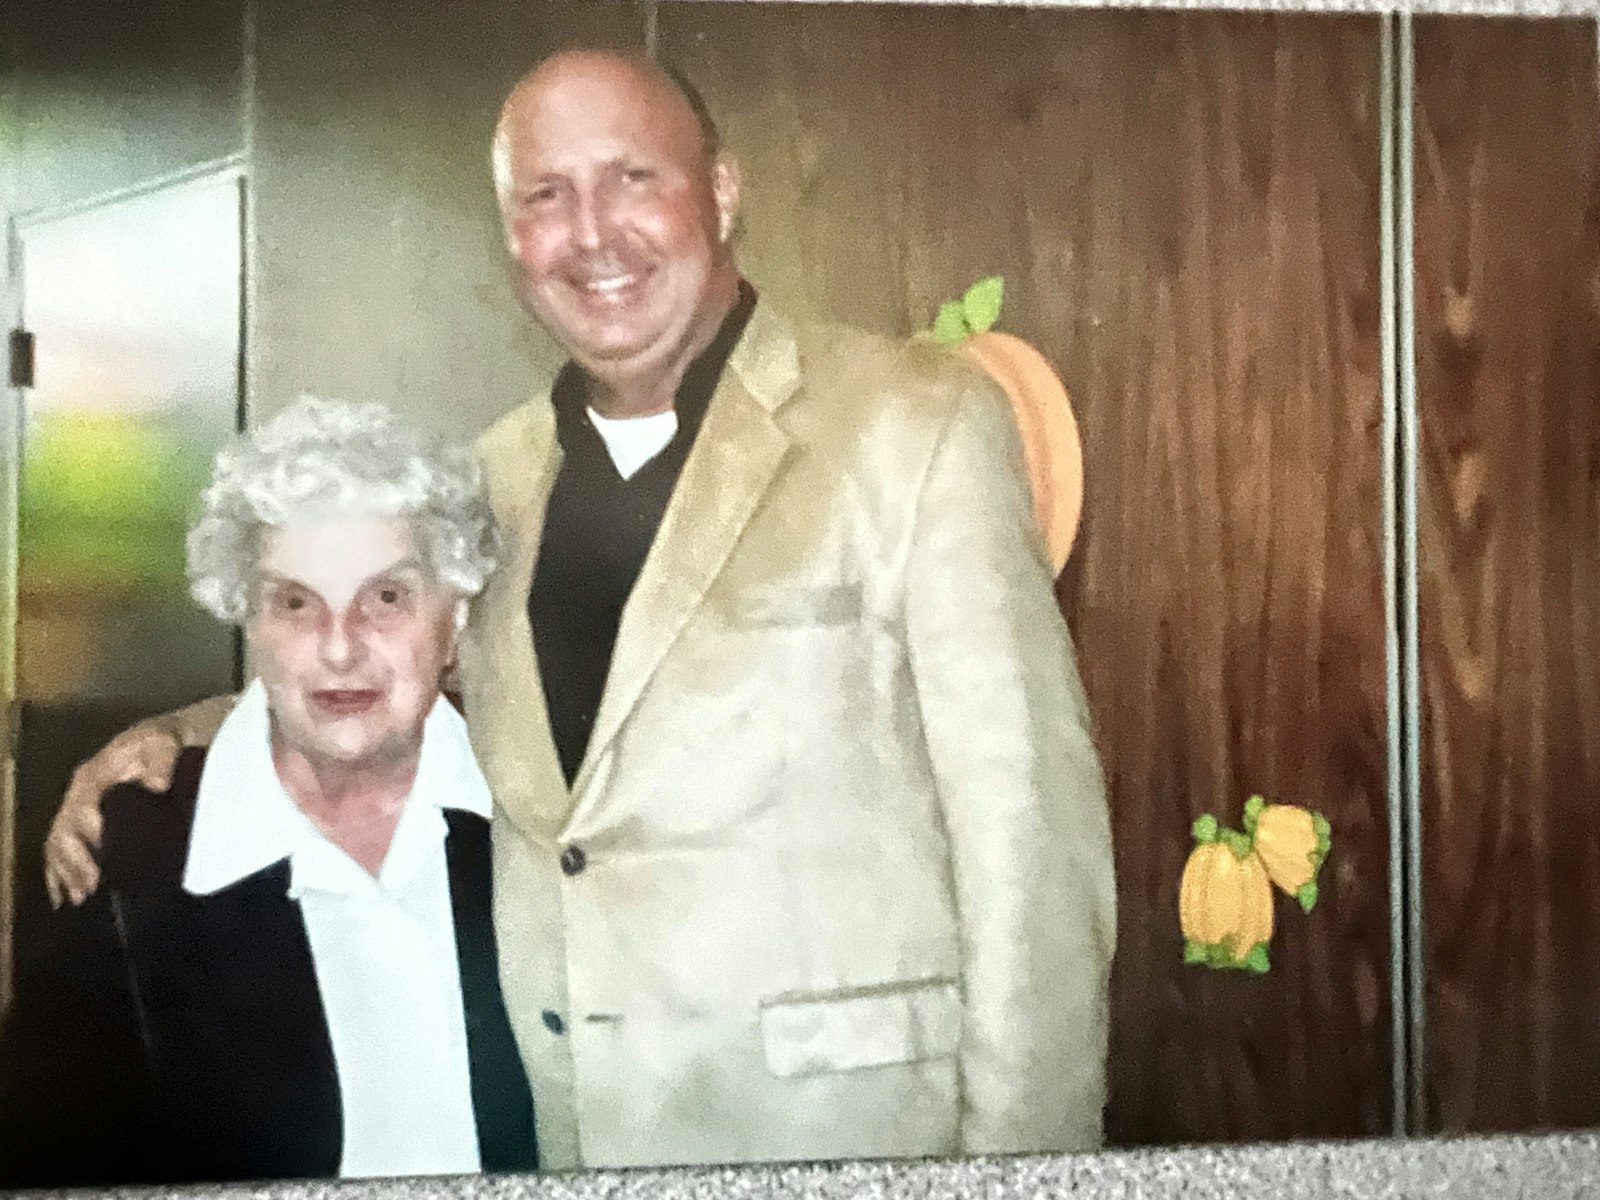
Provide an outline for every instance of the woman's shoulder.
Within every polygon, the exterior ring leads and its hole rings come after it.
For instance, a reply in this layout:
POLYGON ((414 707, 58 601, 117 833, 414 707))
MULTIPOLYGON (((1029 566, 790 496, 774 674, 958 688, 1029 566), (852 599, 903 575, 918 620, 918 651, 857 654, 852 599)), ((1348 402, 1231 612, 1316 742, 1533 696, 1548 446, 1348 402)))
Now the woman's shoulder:
POLYGON ((187 857, 197 795, 206 752, 204 747, 184 748, 175 765, 170 785, 165 791, 153 791, 137 783, 120 784, 108 791, 103 800, 104 827, 102 836, 101 863, 106 885, 123 890, 154 891, 180 888, 187 857))

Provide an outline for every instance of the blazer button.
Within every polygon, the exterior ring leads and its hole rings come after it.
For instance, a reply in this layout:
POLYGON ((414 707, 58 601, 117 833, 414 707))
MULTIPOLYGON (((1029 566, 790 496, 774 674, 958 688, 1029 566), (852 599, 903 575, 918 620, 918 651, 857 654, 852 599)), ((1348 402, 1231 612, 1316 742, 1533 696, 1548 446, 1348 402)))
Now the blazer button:
POLYGON ((543 1023, 552 1034, 561 1035, 565 1029, 564 1021, 558 1013, 553 1010, 543 1010, 542 1015, 543 1023))
POLYGON ((581 873, 586 867, 586 855, 580 846, 573 844, 564 848, 559 859, 561 869, 567 876, 575 876, 581 873))

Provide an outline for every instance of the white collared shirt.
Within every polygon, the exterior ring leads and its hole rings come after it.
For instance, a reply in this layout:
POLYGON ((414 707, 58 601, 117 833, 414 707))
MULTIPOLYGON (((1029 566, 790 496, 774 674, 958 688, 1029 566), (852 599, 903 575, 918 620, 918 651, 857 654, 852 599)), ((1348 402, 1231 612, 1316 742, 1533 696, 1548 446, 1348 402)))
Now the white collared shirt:
POLYGON ((340 1174, 344 1177, 478 1172, 480 1165, 445 848, 444 806, 490 816, 490 792, 471 752, 463 720, 441 697, 426 719, 417 774, 376 879, 326 837, 292 801, 273 768, 266 689, 255 680, 216 734, 202 773, 183 885, 190 894, 208 895, 287 857, 290 865, 290 897, 301 905, 332 1047, 342 1100, 344 1135, 340 1174))

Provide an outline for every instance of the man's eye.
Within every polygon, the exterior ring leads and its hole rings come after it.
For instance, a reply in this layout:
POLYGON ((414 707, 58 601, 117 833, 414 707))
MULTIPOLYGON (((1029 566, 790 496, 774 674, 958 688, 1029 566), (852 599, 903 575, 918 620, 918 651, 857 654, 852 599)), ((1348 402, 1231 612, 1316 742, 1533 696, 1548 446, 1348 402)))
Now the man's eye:
POLYGON ((624 178, 629 182, 637 183, 649 181, 655 179, 655 172, 649 168, 637 167, 626 170, 624 178))
POLYGON ((385 588, 379 590, 378 595, 380 602, 386 605, 394 605, 399 603, 402 598, 402 593, 397 588, 385 588))
POLYGON ((276 598, 276 607, 286 612, 297 612, 303 610, 307 605, 308 601, 304 595, 295 593, 279 593, 276 598))

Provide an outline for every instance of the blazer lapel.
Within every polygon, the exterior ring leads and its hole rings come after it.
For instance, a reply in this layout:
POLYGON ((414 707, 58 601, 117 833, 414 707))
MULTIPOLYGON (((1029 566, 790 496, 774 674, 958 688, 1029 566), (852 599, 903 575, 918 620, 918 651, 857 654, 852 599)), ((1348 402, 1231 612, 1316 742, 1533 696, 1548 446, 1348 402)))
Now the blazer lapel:
POLYGON ((534 1170, 538 1165, 531 1093, 504 1006, 498 971, 497 949, 491 910, 491 854, 488 822, 473 814, 448 808, 445 813, 449 830, 446 851, 453 920, 466 1027, 471 1088, 482 1168, 487 1171, 534 1170))
POLYGON ((527 614, 528 599, 548 498, 563 455, 555 437, 554 413, 547 394, 527 403, 504 429, 496 429, 479 446, 487 487, 501 535, 501 562, 474 607, 463 647, 463 692, 469 699, 469 728, 497 800, 527 833, 553 833, 568 817, 570 798, 554 745, 527 614), (471 697, 496 701, 471 704, 471 697))
POLYGON ((758 304, 720 380, 639 577, 624 608, 609 673, 587 750, 573 785, 575 819, 594 803, 586 788, 599 758, 605 753, 661 661, 722 568, 789 449, 791 441, 772 414, 798 389, 800 381, 798 344, 788 326, 758 304))

